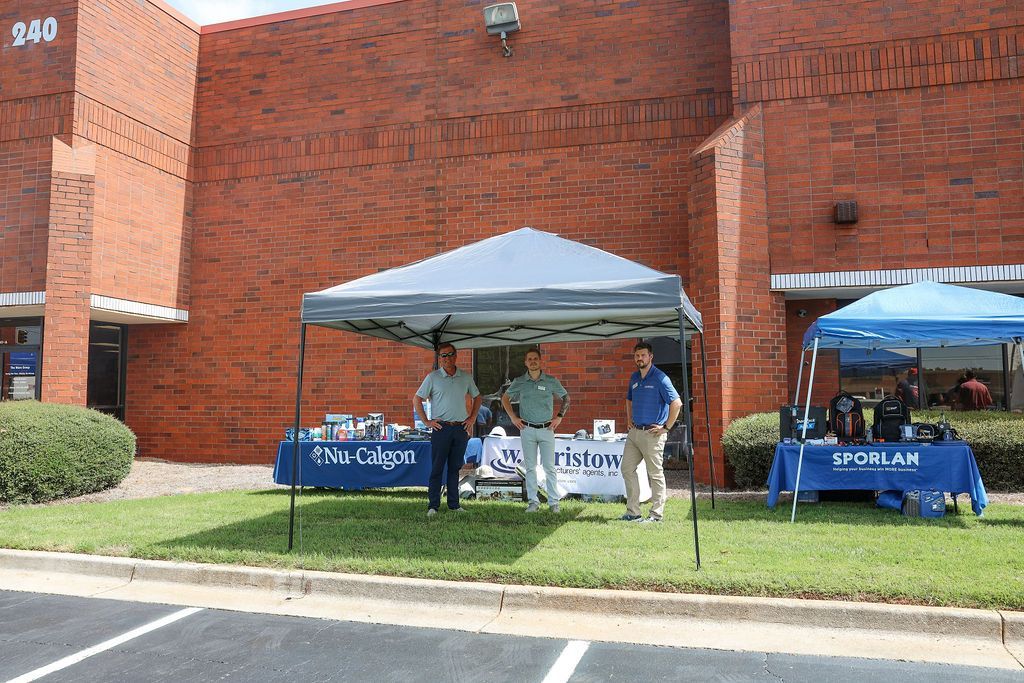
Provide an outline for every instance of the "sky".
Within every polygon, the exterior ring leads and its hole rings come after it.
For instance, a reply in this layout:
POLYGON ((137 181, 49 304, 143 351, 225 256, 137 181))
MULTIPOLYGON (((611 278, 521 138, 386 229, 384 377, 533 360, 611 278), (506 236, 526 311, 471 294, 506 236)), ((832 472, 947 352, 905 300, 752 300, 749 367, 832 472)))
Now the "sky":
POLYGON ((339 0, 320 1, 314 0, 164 0, 170 5, 200 25, 205 25, 269 14, 296 9, 328 4, 339 0))

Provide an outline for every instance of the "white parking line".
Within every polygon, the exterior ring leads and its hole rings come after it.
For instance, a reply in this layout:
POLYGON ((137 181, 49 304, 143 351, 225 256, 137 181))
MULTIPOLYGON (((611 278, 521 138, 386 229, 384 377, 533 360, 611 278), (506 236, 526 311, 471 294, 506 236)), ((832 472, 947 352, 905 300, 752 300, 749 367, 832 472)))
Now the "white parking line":
POLYGON ((51 664, 27 673, 14 679, 10 679, 7 683, 28 683, 82 661, 92 656, 184 618, 202 610, 202 608, 187 608, 174 613, 82 651, 59 660, 51 664))
POLYGON ((566 683, 572 675, 585 653, 589 647, 589 641, 577 641, 569 641, 566 646, 552 667, 543 681, 543 683, 566 683))

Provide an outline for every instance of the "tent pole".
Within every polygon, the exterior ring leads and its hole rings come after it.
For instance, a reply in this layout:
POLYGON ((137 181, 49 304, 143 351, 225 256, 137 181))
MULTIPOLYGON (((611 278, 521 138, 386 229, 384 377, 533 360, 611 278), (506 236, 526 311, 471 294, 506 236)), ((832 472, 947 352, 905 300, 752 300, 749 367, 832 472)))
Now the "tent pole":
POLYGON ((299 442, 299 433, 301 418, 301 400, 306 330, 306 322, 301 324, 296 396, 295 415, 293 437, 292 469, 289 523, 288 551, 292 551, 293 543, 294 520, 295 512, 295 499, 299 468, 300 451, 299 442))
POLYGON ((793 400, 793 409, 794 411, 799 402, 800 385, 802 381, 802 373, 805 355, 806 355, 806 348, 802 348, 799 364, 798 375, 798 380, 796 386, 796 393, 793 400))
POLYGON ((811 400, 811 394, 818 350, 819 339, 815 338, 808 384, 807 395, 803 422, 796 480, 793 495, 793 504, 791 518, 791 523, 795 522, 795 517, 802 465, 802 459, 806 442, 806 435, 809 416, 809 411, 811 400))
POLYGON ((700 342, 702 365, 702 372, 704 395, 707 434, 708 436, 708 449, 709 467, 711 478, 711 500, 712 508, 715 509, 715 493, 716 475, 713 456, 712 445, 711 423, 709 405, 707 373, 707 362, 704 341, 704 334, 701 330, 700 337, 700 342))
MULTIPOLYGON (((1021 357, 1021 372, 1024 373, 1024 344, 1022 344, 1020 338, 1014 340, 1014 342, 1017 346, 1017 350, 1020 351, 1021 357)), ((1011 401, 1007 400, 1008 410, 1010 402, 1011 401)))
POLYGON ((679 326, 679 338, 682 369, 684 423, 687 430, 686 448, 689 467, 691 505, 692 513, 696 567, 700 570, 700 560, 698 526, 698 517, 696 500, 692 440, 692 419, 689 400, 688 373, 687 369, 688 363, 686 348, 686 331, 682 307, 678 310, 679 326))

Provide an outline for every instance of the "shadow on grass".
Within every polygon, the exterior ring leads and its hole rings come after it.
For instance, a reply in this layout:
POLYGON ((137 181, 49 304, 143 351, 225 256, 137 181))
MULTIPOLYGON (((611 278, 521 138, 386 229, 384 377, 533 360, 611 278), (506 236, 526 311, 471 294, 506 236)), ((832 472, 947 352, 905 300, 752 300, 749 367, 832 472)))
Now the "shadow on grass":
POLYGON ((1001 526, 1016 527, 1024 529, 1024 520, 1020 519, 993 519, 986 517, 984 517, 978 521, 981 525, 988 526, 1001 526))
MULTIPOLYGON (((364 563, 379 561, 395 566, 424 561, 481 564, 508 564, 520 559, 564 524, 574 521, 583 511, 582 506, 563 506, 559 515, 545 511, 530 515, 524 514, 522 505, 488 501, 464 501, 465 513, 454 513, 444 505, 436 516, 426 517, 426 497, 422 491, 365 491, 347 492, 323 489, 296 496, 295 535, 295 555, 301 541, 304 554, 322 555, 325 559, 343 564, 348 560, 364 563)), ((280 509, 272 513, 159 542, 157 546, 178 554, 194 548, 287 555, 289 516, 289 490, 252 492, 252 496, 281 498, 280 509)))
MULTIPOLYGON (((873 503, 837 502, 821 502, 817 503, 798 503, 795 524, 837 524, 886 527, 914 525, 940 526, 966 528, 973 525, 971 519, 975 517, 969 505, 961 505, 959 514, 954 514, 952 505, 948 505, 946 517, 935 519, 904 517, 898 511, 876 507, 873 503)), ((711 508, 709 501, 698 501, 698 520, 735 521, 761 521, 789 525, 792 511, 792 499, 785 501, 781 499, 773 511, 764 502, 750 501, 718 501, 715 509, 711 508)), ((687 518, 692 516, 688 511, 687 518)))

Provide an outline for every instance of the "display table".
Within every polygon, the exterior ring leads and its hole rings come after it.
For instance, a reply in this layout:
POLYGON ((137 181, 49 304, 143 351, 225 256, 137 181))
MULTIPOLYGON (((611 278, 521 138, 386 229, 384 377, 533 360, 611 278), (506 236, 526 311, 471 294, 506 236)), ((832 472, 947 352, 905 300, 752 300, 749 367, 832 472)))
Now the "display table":
MULTIPOLYGON (((339 488, 349 490, 383 487, 427 486, 431 468, 431 446, 429 441, 404 442, 396 441, 299 441, 301 460, 300 485, 339 488)), ((292 456, 295 445, 290 441, 282 441, 279 445, 274 471, 274 483, 290 485, 292 481, 292 456)))
MULTIPOLYGON (((970 496, 974 513, 980 516, 987 505, 988 500, 973 452, 964 441, 927 443, 880 443, 857 446, 807 445, 804 450, 800 484, 800 491, 831 490, 934 490, 956 494, 965 493, 970 496)), ((781 444, 777 446, 768 479, 769 492, 767 502, 774 509, 780 492, 795 490, 800 444, 781 444)))
MULTIPOLYGON (((555 439, 555 463, 559 486, 566 493, 625 496, 625 487, 620 470, 625 442, 565 439, 555 439)), ((482 464, 490 467, 498 478, 521 480, 515 468, 523 463, 520 437, 488 437, 484 439, 482 464)), ((645 463, 641 462, 638 471, 641 501, 650 500, 651 494, 645 463)))

